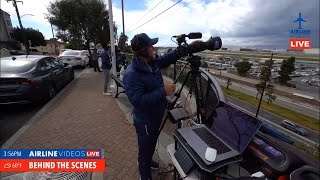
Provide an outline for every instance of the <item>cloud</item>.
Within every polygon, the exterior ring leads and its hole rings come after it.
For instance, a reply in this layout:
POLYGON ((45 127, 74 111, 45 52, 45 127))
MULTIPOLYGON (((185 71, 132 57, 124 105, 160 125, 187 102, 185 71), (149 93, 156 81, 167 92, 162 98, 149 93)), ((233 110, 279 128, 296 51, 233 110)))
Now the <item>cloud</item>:
MULTIPOLYGON (((138 27, 177 2, 176 0, 164 0, 152 11, 145 16, 139 23, 136 22, 158 3, 160 0, 145 0, 134 3, 131 1, 125 1, 125 32, 129 37, 129 41, 135 34, 144 32, 153 37, 159 37, 159 41, 158 46, 175 46, 175 43, 171 41, 171 36, 179 34, 193 32, 203 32, 203 40, 207 39, 211 36, 221 36, 225 46, 252 46, 282 48, 288 48, 288 43, 290 36, 289 29, 296 24, 291 23, 293 19, 297 18, 299 12, 302 12, 303 17, 309 22, 304 24, 305 28, 311 29, 311 41, 313 47, 319 46, 319 0, 310 0, 306 2, 299 0, 271 0, 267 1, 247 0, 184 0, 169 10, 143 26, 138 27)), ((37 27, 49 38, 51 32, 43 32, 48 31, 50 25, 43 15, 47 12, 47 7, 50 1, 46 0, 34 0, 30 1, 24 1, 24 4, 19 3, 20 14, 34 14, 35 16, 27 16, 23 17, 23 22, 37 27)), ((113 10, 114 20, 118 27, 118 36, 122 31, 122 23, 121 0, 113 0, 113 10)), ((1 1, 1 8, 10 13, 12 19, 16 19, 15 11, 11 3, 1 1)))
MULTIPOLYGON (((19 10, 20 16, 23 16, 25 14, 31 14, 35 16, 31 16, 27 15, 23 17, 22 18, 23 21, 27 21, 40 24, 48 24, 48 22, 45 18, 45 13, 47 13, 47 5, 48 7, 50 1, 46 0, 35 0, 29 1, 31 0, 26 0, 22 2, 24 3, 17 2, 17 5, 19 10)), ((17 18, 16 12, 14 7, 12 4, 12 2, 7 2, 3 0, 1 0, 1 7, 2 9, 10 14, 12 20, 17 18)))
MULTIPOLYGON (((151 36, 156 36, 160 37, 159 46, 165 45, 174 46, 170 39, 172 35, 193 32, 202 32, 205 38, 212 36, 221 36, 225 45, 242 46, 256 46, 280 48, 288 48, 288 43, 290 35, 289 30, 292 25, 291 20, 297 17, 299 12, 302 12, 304 18, 308 20, 307 26, 312 30, 311 40, 314 46, 319 47, 319 0, 312 0, 307 3, 297 0, 284 0, 280 1, 276 0, 266 1, 244 0, 222 0, 207 2, 197 0, 193 1, 191 0, 186 3, 177 5, 170 10, 149 23, 132 32, 127 31, 130 40, 134 34, 145 32, 151 36)), ((159 0, 150 0, 147 4, 147 9, 138 12, 134 11, 126 11, 125 22, 127 30, 131 30, 139 25, 132 26, 132 22, 136 22, 140 17, 151 9, 159 0)), ((167 4, 157 8, 156 12, 149 13, 140 24, 147 21, 167 7, 174 4, 174 1, 167 1, 167 4)), ((115 12, 119 11, 119 18, 115 15, 116 19, 121 19, 121 9, 115 9, 115 12)))

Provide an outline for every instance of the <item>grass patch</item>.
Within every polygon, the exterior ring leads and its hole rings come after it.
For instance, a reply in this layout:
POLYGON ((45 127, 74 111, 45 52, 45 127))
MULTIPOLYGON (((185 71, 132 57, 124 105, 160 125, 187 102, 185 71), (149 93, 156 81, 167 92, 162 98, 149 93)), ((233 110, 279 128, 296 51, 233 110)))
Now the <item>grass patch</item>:
MULTIPOLYGON (((285 119, 291 120, 299 124, 309 128, 318 132, 320 131, 320 125, 318 120, 300 113, 291 110, 278 105, 272 103, 268 104, 267 103, 267 102, 263 100, 261 106, 261 108, 272 113, 282 117, 285 119)), ((257 106, 259 102, 259 99, 255 99, 255 97, 246 94, 230 89, 226 89, 225 87, 221 87, 224 92, 224 93, 241 100, 253 105, 257 106)))
POLYGON ((309 146, 298 141, 297 140, 294 144, 294 146, 302 151, 309 156, 313 157, 318 160, 320 159, 320 147, 318 143, 318 145, 310 146, 309 146))

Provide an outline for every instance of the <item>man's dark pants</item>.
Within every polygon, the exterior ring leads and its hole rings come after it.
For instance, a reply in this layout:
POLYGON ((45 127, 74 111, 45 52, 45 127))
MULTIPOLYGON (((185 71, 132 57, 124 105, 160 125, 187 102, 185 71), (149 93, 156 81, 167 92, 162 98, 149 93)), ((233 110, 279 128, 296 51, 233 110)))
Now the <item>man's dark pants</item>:
POLYGON ((100 70, 98 60, 94 60, 93 59, 92 64, 94 68, 94 71, 101 71, 101 68, 100 70))
POLYGON ((145 124, 141 123, 143 124, 135 124, 136 131, 138 139, 139 154, 138 155, 139 170, 140 174, 142 180, 152 179, 151 172, 151 164, 153 153, 154 153, 159 133, 160 124, 145 124))

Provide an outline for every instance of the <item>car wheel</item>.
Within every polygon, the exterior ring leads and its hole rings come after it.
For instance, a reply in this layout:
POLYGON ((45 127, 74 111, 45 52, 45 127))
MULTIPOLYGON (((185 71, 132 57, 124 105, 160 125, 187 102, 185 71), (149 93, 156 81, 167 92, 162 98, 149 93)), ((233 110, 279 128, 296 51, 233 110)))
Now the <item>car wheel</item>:
POLYGON ((48 100, 51 100, 56 94, 56 89, 53 84, 50 84, 48 90, 48 100))
POLYGON ((70 80, 71 82, 74 78, 74 71, 72 69, 71 74, 70 80))

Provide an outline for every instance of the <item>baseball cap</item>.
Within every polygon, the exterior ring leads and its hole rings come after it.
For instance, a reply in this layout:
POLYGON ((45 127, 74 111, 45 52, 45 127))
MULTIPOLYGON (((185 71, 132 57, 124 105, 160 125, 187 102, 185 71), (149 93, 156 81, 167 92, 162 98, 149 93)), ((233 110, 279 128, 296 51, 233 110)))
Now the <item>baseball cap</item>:
POLYGON ((135 35, 131 41, 131 47, 134 52, 140 51, 143 50, 143 49, 153 45, 157 43, 158 42, 158 38, 150 38, 147 34, 143 33, 141 33, 136 35, 135 35))

